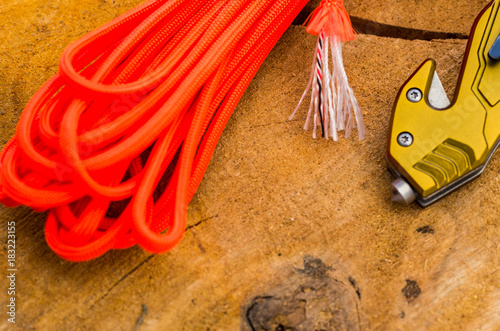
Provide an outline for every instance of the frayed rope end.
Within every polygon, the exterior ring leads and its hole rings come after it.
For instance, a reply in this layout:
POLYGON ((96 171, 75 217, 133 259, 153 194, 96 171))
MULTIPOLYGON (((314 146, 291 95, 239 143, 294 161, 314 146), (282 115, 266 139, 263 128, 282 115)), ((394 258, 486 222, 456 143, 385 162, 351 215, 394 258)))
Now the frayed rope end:
POLYGON ((307 131, 312 121, 313 127, 313 138, 317 136, 316 130, 320 127, 322 136, 329 140, 330 136, 334 141, 338 140, 338 131, 345 131, 345 137, 350 137, 353 128, 357 127, 360 140, 364 139, 366 131, 361 111, 353 91, 349 85, 342 58, 342 42, 354 40, 355 34, 348 15, 341 0, 323 0, 318 8, 311 14, 306 22, 308 32, 318 36, 312 67, 311 75, 307 86, 296 108, 290 117, 290 120, 295 116, 309 91, 312 90, 310 104, 304 127, 307 131), (334 63, 330 70, 330 62, 334 63))

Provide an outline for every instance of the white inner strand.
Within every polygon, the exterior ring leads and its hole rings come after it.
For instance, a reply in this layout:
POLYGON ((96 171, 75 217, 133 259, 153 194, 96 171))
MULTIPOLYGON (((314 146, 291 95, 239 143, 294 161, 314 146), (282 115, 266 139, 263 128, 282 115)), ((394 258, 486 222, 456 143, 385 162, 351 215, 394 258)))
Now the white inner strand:
POLYGON ((289 120, 294 118, 308 93, 312 89, 310 105, 307 114, 304 129, 308 130, 312 120, 313 126, 313 138, 316 138, 318 129, 327 140, 330 136, 334 141, 338 140, 338 131, 345 131, 345 137, 350 137, 353 129, 357 126, 360 141, 365 137, 366 131, 361 111, 356 98, 352 89, 349 85, 347 75, 344 68, 342 56, 342 42, 336 38, 326 37, 319 35, 313 59, 311 76, 304 92, 296 108, 289 118, 289 120), (330 70, 330 53, 332 66, 330 70), (321 105, 320 102, 320 89, 321 91, 321 105))

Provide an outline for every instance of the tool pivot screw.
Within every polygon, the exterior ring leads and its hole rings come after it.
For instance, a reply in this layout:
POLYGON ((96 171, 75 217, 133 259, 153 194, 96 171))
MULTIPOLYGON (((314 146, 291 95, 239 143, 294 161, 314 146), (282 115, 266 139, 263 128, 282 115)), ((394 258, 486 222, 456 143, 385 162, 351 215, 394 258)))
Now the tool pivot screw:
POLYGON ((400 145, 404 147, 408 147, 412 145, 414 140, 413 136, 409 133, 407 132, 403 132, 398 136, 397 140, 399 144, 400 145))
POLYGON ((416 103, 422 100, 423 95, 420 89, 416 88, 411 88, 407 93, 407 99, 411 102, 416 103))

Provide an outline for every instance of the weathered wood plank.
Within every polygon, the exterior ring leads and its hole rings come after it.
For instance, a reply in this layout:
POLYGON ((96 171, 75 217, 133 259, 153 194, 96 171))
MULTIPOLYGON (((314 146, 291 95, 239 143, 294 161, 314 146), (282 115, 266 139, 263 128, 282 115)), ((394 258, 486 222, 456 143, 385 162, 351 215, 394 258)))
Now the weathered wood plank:
MULTIPOLYGON (((315 140, 301 129, 304 113, 291 123, 286 121, 307 82, 314 40, 298 27, 292 27, 286 33, 254 80, 226 129, 199 190, 190 206, 189 228, 181 244, 171 253, 153 257, 137 248, 110 253, 98 260, 80 264, 63 262, 48 249, 43 238, 44 217, 22 208, 10 210, 0 207, 1 222, 17 220, 18 242, 18 328, 23 329, 60 329, 133 330, 141 316, 140 330, 234 330, 283 325, 302 329, 344 327, 348 329, 404 330, 495 330, 500 328, 500 266, 499 183, 500 160, 497 153, 482 177, 429 208, 395 206, 389 200, 390 177, 385 168, 384 154, 388 123, 393 100, 400 86, 426 57, 435 57, 445 89, 452 93, 466 41, 446 40, 437 42, 413 41, 362 35, 355 41, 344 45, 346 70, 364 113, 369 133, 365 142, 347 138, 339 142, 315 140)), ((0 33, 0 58, 0 77, 3 85, 0 94, 2 143, 14 132, 15 122, 28 98, 57 68, 57 59, 64 46, 86 31, 101 24, 140 1, 92 1, 82 2, 27 0, 0 6, 0 20, 4 26, 0 33)), ((0 287, 6 288, 7 280, 1 276, 0 287)), ((1 319, 0 326, 7 329, 6 319, 1 319)), ((0 230, 0 238, 5 239, 5 230, 0 230)))

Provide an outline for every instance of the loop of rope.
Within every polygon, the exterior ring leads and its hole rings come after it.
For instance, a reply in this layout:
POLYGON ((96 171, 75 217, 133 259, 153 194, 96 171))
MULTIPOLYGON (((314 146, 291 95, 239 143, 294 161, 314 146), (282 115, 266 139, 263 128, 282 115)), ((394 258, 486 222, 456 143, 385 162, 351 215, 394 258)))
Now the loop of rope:
POLYGON ((23 112, 16 133, 0 153, 0 202, 7 206, 26 205, 38 211, 48 210, 46 239, 50 247, 60 256, 71 261, 83 261, 95 258, 112 249, 123 249, 138 244, 149 252, 160 253, 172 249, 181 239, 186 227, 187 207, 202 179, 218 140, 235 107, 265 58, 308 0, 150 0, 79 39, 65 50, 60 60, 59 72, 34 95, 23 112))

